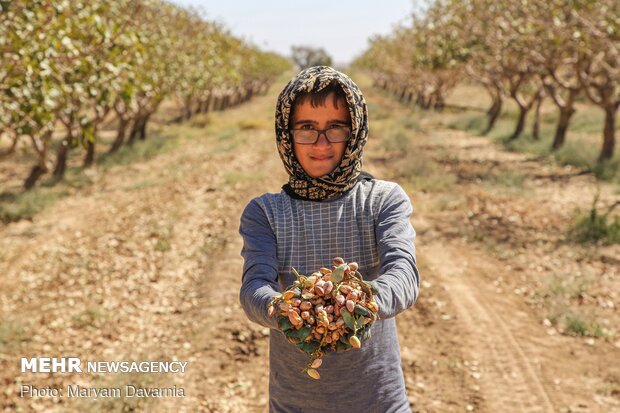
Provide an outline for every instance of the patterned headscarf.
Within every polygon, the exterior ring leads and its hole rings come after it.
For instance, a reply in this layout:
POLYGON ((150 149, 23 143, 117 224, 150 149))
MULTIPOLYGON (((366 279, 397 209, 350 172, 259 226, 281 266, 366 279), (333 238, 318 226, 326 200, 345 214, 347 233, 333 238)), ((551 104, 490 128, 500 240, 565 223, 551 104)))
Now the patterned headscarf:
POLYGON ((300 199, 315 200, 325 200, 333 198, 347 191, 354 186, 361 172, 362 160, 362 152, 367 140, 368 130, 368 117, 366 104, 363 95, 355 83, 346 75, 328 66, 315 66, 302 71, 288 83, 279 96, 277 101, 275 118, 276 137, 279 154, 289 175, 289 182, 288 186, 300 199), (351 122, 352 135, 347 144, 341 163, 330 173, 319 178, 313 178, 306 173, 294 154, 292 138, 289 129, 289 117, 297 96, 303 93, 317 93, 332 82, 336 82, 341 88, 346 96, 351 122))

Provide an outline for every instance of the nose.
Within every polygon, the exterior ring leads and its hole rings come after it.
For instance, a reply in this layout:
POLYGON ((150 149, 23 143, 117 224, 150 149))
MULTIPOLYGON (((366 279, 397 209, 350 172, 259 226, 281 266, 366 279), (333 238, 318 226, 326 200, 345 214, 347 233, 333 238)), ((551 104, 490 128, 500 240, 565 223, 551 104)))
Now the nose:
POLYGON ((327 139, 326 132, 327 131, 323 131, 319 132, 319 137, 318 135, 317 140, 314 145, 316 146, 331 145, 331 142, 327 139), (324 139, 321 139, 322 136, 324 136, 324 139))

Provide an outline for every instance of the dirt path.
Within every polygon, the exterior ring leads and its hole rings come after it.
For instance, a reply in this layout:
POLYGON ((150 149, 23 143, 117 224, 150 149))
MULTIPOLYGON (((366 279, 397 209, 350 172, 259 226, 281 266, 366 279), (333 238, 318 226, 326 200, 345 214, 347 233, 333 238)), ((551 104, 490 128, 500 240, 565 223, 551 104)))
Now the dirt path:
MULTIPOLYGON (((4 411, 90 411, 265 412, 268 398, 268 331, 248 321, 238 301, 242 263, 238 221, 243 208, 253 196, 278 190, 286 178, 271 137, 276 86, 269 94, 229 111, 210 115, 206 126, 164 126, 170 134, 181 137, 176 147, 148 161, 89 172, 92 182, 81 194, 63 199, 30 222, 23 221, 0 228, 0 383, 0 409, 4 411), (42 354, 76 356, 88 360, 184 359, 190 363, 186 374, 152 376, 35 375, 18 373, 18 357, 42 354), (90 386, 127 382, 148 385, 184 387, 186 397, 148 400, 58 400, 18 398, 16 382, 47 386, 80 382, 90 386)), ((421 296, 414 308, 398 317, 403 366, 409 397, 415 412, 620 412, 620 345, 611 339, 565 336, 546 320, 548 301, 537 299, 552 274, 582 274, 596 278, 575 300, 598 311, 597 315, 618 326, 617 303, 619 250, 616 246, 591 249, 561 243, 571 211, 593 195, 591 179, 564 168, 550 167, 525 155, 506 152, 485 139, 425 124, 421 126, 434 133, 411 133, 416 154, 412 163, 425 156, 443 167, 442 174, 456 176, 455 186, 444 191, 419 191, 407 186, 416 210, 413 220, 417 233, 418 258, 423 278, 421 296), (508 170, 518 170, 526 182, 516 193, 479 181, 489 176, 500 176, 508 170)), ((368 144, 366 169, 381 178, 399 180, 382 155, 383 130, 412 114, 406 109, 369 90, 367 97, 376 109, 390 114, 373 124, 376 138, 368 144)), ((603 201, 614 198, 613 188, 603 187, 603 201)))
MULTIPOLYGON (((483 390, 490 411, 537 412, 553 412, 553 404, 540 376, 540 363, 530 361, 530 353, 513 334, 523 324, 535 325, 536 321, 522 312, 520 317, 513 317, 515 307, 519 307, 518 303, 505 303, 501 306, 492 304, 479 284, 481 280, 477 274, 485 270, 471 256, 464 262, 461 248, 445 244, 426 244, 428 253, 424 256, 429 260, 429 265, 441 276, 442 282, 449 286, 448 292, 460 318, 467 350, 478 363, 483 390), (504 312, 506 306, 509 313, 504 312)), ((539 331, 537 337, 528 336, 528 340, 545 339, 545 332, 539 331)))

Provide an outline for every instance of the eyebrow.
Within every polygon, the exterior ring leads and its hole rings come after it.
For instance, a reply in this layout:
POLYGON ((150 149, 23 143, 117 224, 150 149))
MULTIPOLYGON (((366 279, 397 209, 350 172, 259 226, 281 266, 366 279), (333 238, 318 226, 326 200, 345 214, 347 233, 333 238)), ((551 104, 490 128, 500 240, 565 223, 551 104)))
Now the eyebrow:
MULTIPOLYGON (((294 122, 294 124, 309 123, 314 124, 318 124, 318 122, 314 120, 309 120, 311 119, 306 120, 302 119, 303 120, 298 120, 294 122)), ((334 123, 346 124, 350 123, 346 120, 336 119, 332 119, 334 120, 330 120, 326 123, 334 123)))

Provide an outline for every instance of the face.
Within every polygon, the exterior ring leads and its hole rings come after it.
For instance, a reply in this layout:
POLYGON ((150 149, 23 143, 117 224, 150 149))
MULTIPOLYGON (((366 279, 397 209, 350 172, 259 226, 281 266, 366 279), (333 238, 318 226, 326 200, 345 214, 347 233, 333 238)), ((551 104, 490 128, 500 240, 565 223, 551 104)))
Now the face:
MULTIPOLYGON (((291 124, 292 129, 316 129, 323 130, 338 126, 351 126, 350 118, 346 101, 341 99, 336 102, 338 107, 334 106, 334 93, 327 95, 324 106, 311 107, 310 98, 295 104, 291 124)), ((297 159, 308 175, 315 178, 329 174, 340 164, 348 142, 330 143, 323 132, 315 144, 300 144, 294 143, 294 152, 297 159)))

